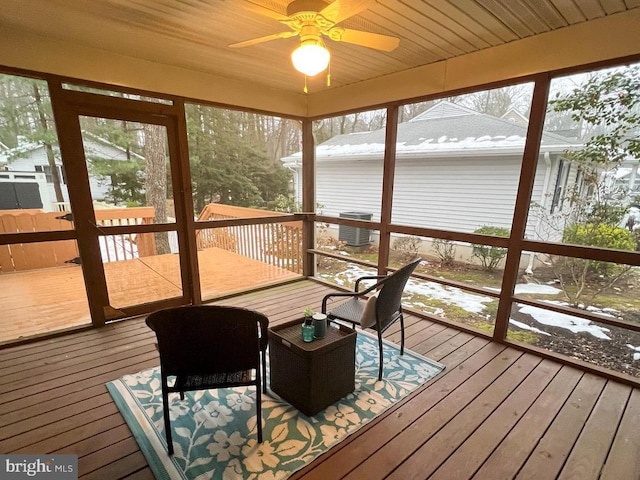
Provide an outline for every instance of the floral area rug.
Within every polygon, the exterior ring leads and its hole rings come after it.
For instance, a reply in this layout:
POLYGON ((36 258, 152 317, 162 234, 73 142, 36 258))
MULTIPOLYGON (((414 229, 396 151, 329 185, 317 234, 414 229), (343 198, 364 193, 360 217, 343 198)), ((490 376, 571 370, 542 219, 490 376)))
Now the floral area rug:
POLYGON ((164 427, 159 367, 128 375, 106 385, 131 430, 157 479, 220 479, 224 480, 241 479, 280 480, 286 478, 344 439, 442 371, 444 366, 407 350, 400 356, 398 347, 390 343, 385 345, 384 376, 382 381, 377 381, 378 359, 377 338, 359 331, 356 342, 356 372, 354 392, 312 417, 307 416, 270 391, 262 396, 263 430, 263 444, 257 443, 255 406, 256 394, 254 386, 205 391, 187 392, 183 402, 176 393, 169 396, 171 424, 173 430, 174 456, 168 457, 164 427))

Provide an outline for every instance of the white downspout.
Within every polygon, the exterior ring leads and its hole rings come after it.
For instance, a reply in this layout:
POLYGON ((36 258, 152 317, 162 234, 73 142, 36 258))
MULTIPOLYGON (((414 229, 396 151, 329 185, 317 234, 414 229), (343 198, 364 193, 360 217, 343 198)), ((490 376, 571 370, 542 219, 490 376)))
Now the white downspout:
MULTIPOLYGON (((545 175, 540 203, 542 209, 545 210, 548 197, 548 193, 549 185, 551 177, 551 161, 549 152, 545 152, 543 156, 546 168, 545 175)), ((535 252, 532 252, 529 257, 528 264, 524 272, 529 275, 533 274, 533 267, 535 260, 536 256, 535 252)), ((540 227, 541 221, 539 217, 536 224, 536 230, 540 227)))
POLYGON ((295 160, 294 167, 286 165, 285 164, 285 168, 292 172, 293 176, 294 189, 294 198, 296 202, 301 203, 302 201, 302 194, 300 184, 301 186, 301 165, 299 165, 297 160, 295 160))
POLYGON ((628 188, 629 188, 629 192, 633 192, 635 187, 636 180, 638 169, 640 162, 640 161, 637 161, 633 167, 632 167, 629 179, 628 188))

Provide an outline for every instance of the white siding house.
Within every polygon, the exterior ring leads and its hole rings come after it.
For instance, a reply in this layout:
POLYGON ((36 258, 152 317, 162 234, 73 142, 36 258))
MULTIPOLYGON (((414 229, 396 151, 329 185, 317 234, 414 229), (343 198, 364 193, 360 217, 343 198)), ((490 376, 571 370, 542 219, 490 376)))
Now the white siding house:
MULTIPOLYGON (((464 107, 443 101, 411 120, 398 125, 392 223, 463 232, 471 232, 484 225, 510 228, 518 185, 527 130, 526 124, 513 118, 499 118, 476 112, 464 107)), ((326 215, 337 216, 344 212, 358 211, 372 214, 373 221, 380 218, 382 174, 385 131, 381 129, 376 131, 339 135, 316 146, 316 200, 319 211, 326 215)), ((569 162, 562 158, 563 152, 580 146, 575 141, 547 132, 543 135, 532 200, 550 210, 560 165, 568 184, 561 181, 560 188, 568 188, 576 175, 576 166, 568 170, 569 162)), ((301 201, 301 152, 282 159, 283 164, 293 171, 296 200, 301 201)), ((527 234, 528 238, 535 238, 535 220, 530 218, 527 234)))
MULTIPOLYGON (((12 174, 0 175, 0 182, 14 182, 16 176, 20 173, 29 173, 38 172, 45 181, 45 188, 40 187, 43 210, 48 211, 55 211, 56 198, 52 174, 44 145, 36 143, 23 143, 16 148, 0 151, 0 171, 12 172, 12 174)), ((87 159, 95 158, 121 160, 127 160, 127 155, 125 150, 104 140, 83 131, 83 143, 87 159)), ((108 178, 100 178, 90 175, 89 180, 93 200, 102 201, 109 190, 111 183, 108 178)), ((66 179, 59 150, 56 144, 54 148, 55 160, 58 170, 64 202, 70 202, 66 185, 66 179)), ((38 180, 42 183, 42 179, 38 180)))

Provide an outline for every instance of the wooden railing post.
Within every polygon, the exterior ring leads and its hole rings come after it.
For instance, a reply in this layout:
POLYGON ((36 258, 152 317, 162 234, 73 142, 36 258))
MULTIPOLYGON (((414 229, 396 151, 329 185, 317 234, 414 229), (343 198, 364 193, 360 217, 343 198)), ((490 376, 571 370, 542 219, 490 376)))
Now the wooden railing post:
MULTIPOLYGON (((302 121, 302 193, 302 207, 304 212, 311 212, 315 214, 316 195, 315 194, 315 172, 316 168, 315 153, 315 142, 313 134, 313 122, 307 118, 302 121)), ((304 256, 303 267, 303 275, 311 277, 315 275, 316 266, 315 263, 315 256, 311 251, 315 246, 315 215, 310 215, 303 221, 302 240, 304 256)))

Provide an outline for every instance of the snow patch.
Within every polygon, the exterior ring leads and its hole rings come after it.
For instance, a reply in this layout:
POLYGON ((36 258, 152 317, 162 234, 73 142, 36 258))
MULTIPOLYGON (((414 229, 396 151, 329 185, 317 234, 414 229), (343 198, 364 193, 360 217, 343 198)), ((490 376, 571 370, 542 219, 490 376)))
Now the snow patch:
MULTIPOLYGON (((514 294, 533 294, 552 295, 561 293, 560 289, 548 285, 532 284, 516 284, 514 294)), ((487 289, 496 292, 500 292, 500 288, 487 287, 487 289)))
POLYGON ((630 344, 625 345, 630 349, 634 350, 633 359, 635 361, 640 360, 640 346, 634 346, 630 344))
MULTIPOLYGON (((490 296, 469 293, 454 287, 429 282, 410 280, 405 288, 405 292, 415 295, 420 295, 459 307, 470 313, 481 314, 486 309, 486 304, 496 300, 490 296)), ((529 306, 521 306, 519 311, 530 316, 541 325, 553 326, 565 329, 574 333, 585 332, 603 340, 611 340, 606 332, 610 332, 609 328, 602 327, 588 320, 569 315, 529 306)), ((350 265, 345 271, 335 276, 323 275, 327 279, 343 286, 355 283, 356 279, 363 276, 377 275, 374 270, 367 270, 357 265, 350 265)), ((516 284, 515 289, 515 294, 541 294, 548 295, 557 294, 562 291, 549 285, 529 284, 516 284)), ((551 335, 538 328, 510 319, 510 323, 520 328, 544 335, 551 335)), ((439 308, 425 305, 417 300, 413 305, 436 315, 441 315, 444 311, 439 308)), ((628 346, 635 351, 633 360, 640 360, 640 347, 628 346)), ((613 309, 588 309, 602 314, 616 311, 613 309)), ((558 305, 568 305, 564 302, 551 301, 547 303, 558 305)), ((360 287, 365 288, 373 284, 373 280, 360 287)), ((491 289, 498 292, 500 289, 491 289)))
MULTIPOLYGON (((469 293, 456 288, 434 283, 422 282, 410 280, 405 288, 405 292, 415 295, 421 295, 455 305, 471 313, 479 314, 486 308, 485 304, 490 302, 494 299, 487 296, 469 293)), ((356 279, 363 276, 367 276, 376 275, 376 272, 368 271, 357 265, 350 265, 345 271, 332 278, 334 281, 342 286, 355 283, 356 279)), ((375 281, 371 280, 361 287, 371 286, 375 281)))
POLYGON ((548 285, 532 284, 517 284, 515 287, 515 294, 537 294, 550 295, 562 293, 560 289, 548 285))
POLYGON ((597 338, 606 340, 610 340, 610 337, 604 333, 611 330, 593 324, 588 320, 556 312, 545 310, 531 306, 524 306, 519 309, 520 312, 529 315, 539 323, 544 325, 553 326, 566 329, 574 333, 585 332, 590 334, 597 338))
POLYGON ((410 280, 406 286, 405 291, 417 295, 423 295, 428 297, 455 305, 471 313, 480 313, 486 308, 485 303, 489 303, 493 300, 491 297, 464 292, 464 291, 457 288, 433 283, 418 283, 410 280))
POLYGON ((548 336, 552 336, 550 334, 546 332, 535 327, 532 327, 524 323, 515 320, 510 318, 509 323, 513 325, 522 329, 531 331, 535 333, 543 334, 548 336))

